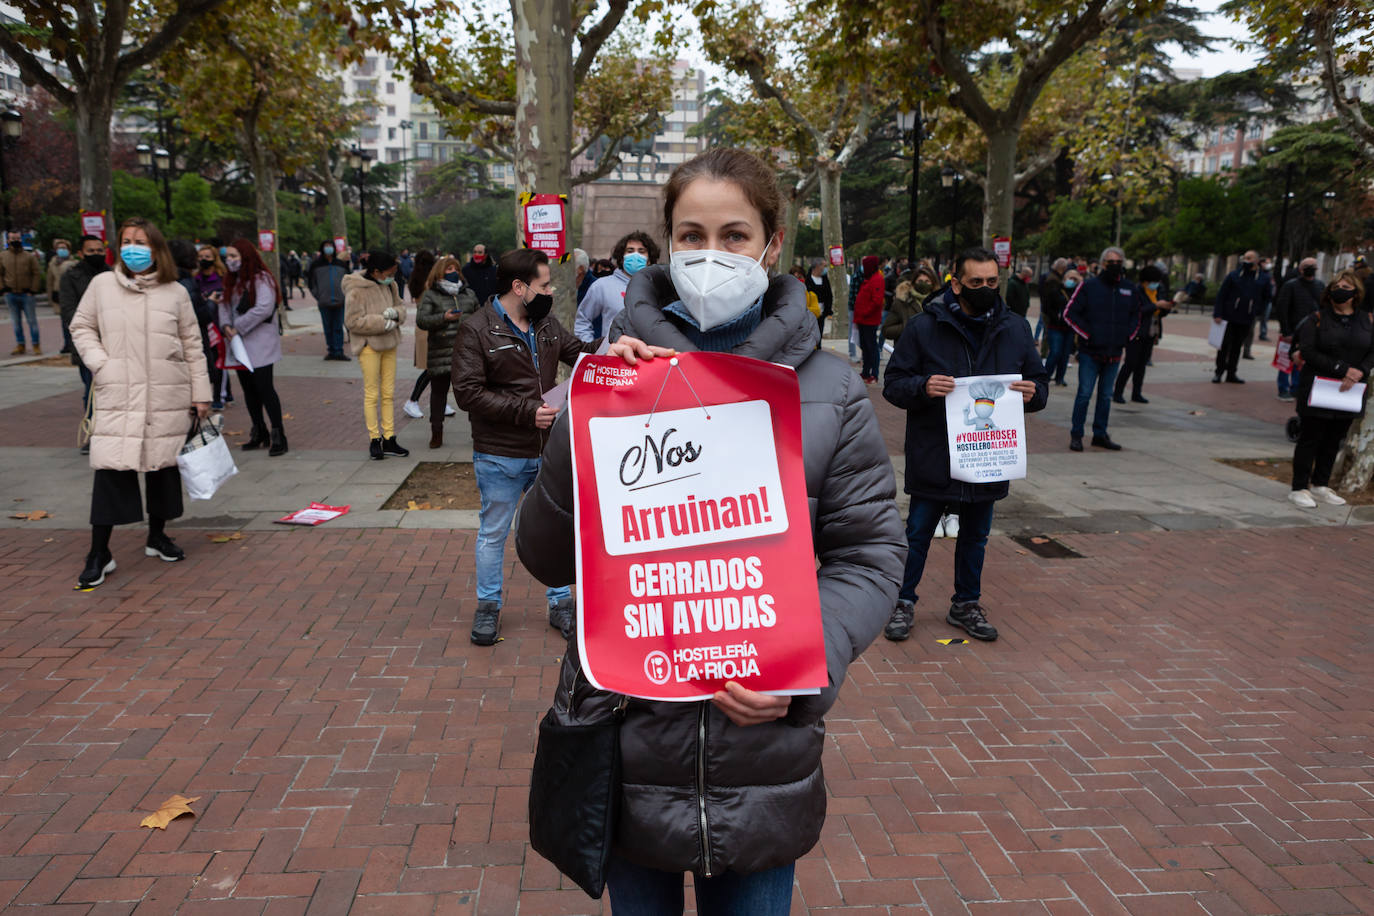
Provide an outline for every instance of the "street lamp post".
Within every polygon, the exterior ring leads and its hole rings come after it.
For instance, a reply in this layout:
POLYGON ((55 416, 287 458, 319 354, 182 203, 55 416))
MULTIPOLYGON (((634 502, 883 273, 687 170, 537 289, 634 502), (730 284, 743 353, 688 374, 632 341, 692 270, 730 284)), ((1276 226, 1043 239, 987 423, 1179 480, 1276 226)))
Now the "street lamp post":
POLYGON ((17 141, 22 135, 22 113, 12 107, 0 113, 0 196, 3 200, 3 216, 6 230, 11 229, 11 220, 7 171, 4 155, 5 148, 13 141, 17 141))
POLYGON ((958 171, 949 166, 944 166, 941 171, 941 183, 943 187, 950 189, 950 238, 949 269, 952 273, 956 254, 956 236, 958 212, 958 186, 962 177, 958 171))
POLYGON ((359 198, 360 224, 360 251, 367 251, 367 240, 365 194, 365 188, 364 184, 366 175, 371 170, 372 160, 370 154, 359 146, 354 145, 349 151, 349 165, 356 169, 359 198))
MULTIPOLYGON (((1286 164, 1285 169, 1284 187, 1276 247, 1274 280, 1281 285, 1283 281, 1283 272, 1285 256, 1286 228, 1290 200, 1293 196, 1291 188, 1294 169, 1294 165, 1291 161, 1286 164)), ((1272 154, 1279 152, 1279 147, 1269 147, 1265 153, 1272 154)))
POLYGON ((919 107, 914 111, 901 111, 898 115, 898 124, 900 129, 911 134, 913 144, 912 169, 910 188, 908 250, 908 268, 913 269, 916 262, 916 242, 918 207, 919 174, 923 128, 922 113, 919 107))
POLYGON ((394 209, 390 205, 384 204, 380 209, 380 213, 384 226, 387 251, 391 251, 391 228, 394 215, 394 209))
POLYGON ((409 171, 407 145, 407 131, 414 128, 414 122, 410 120, 402 120, 399 122, 402 138, 402 153, 401 162, 403 170, 403 198, 404 204, 408 207, 409 203, 408 190, 408 175, 409 171))
POLYGON ((136 146, 136 154, 138 165, 148 170, 157 185, 160 172, 163 179, 162 184, 162 195, 164 203, 166 220, 169 225, 172 218, 170 198, 170 187, 166 177, 170 170, 170 154, 166 149, 159 147, 155 150, 148 143, 141 143, 136 146))

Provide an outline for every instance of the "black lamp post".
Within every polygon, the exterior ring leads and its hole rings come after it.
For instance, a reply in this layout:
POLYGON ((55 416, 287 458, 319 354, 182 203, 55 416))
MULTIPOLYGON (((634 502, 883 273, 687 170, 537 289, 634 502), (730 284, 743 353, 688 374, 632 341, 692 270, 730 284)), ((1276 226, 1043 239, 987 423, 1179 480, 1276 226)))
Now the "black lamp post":
MULTIPOLYGON (((1276 247, 1275 268, 1274 280, 1281 285, 1284 277, 1283 271, 1285 258, 1286 228, 1290 200, 1293 196, 1291 188, 1294 166, 1290 160, 1285 167, 1284 187, 1276 247)), ((1265 152, 1272 154, 1279 152, 1279 147, 1269 147, 1265 152)))
POLYGON ((367 251, 366 209, 365 204, 365 177, 370 172, 372 164, 372 158, 369 152, 355 145, 348 152, 350 166, 356 169, 359 198, 360 222, 360 251, 367 251))
POLYGON ((943 187, 950 189, 950 234, 949 269, 952 273, 956 255, 956 236, 958 213, 958 188, 962 177, 958 171, 949 166, 944 166, 941 171, 941 183, 943 187))
POLYGON ((898 113, 898 126, 902 131, 911 133, 913 145, 912 170, 910 186, 908 253, 908 269, 913 269, 916 262, 916 243, 918 204, 919 174, 923 128, 922 113, 918 107, 916 111, 902 111, 898 113))
POLYGON ((11 221, 8 182, 4 152, 11 142, 17 142, 22 135, 22 113, 12 107, 0 113, 0 198, 3 198, 3 216, 6 230, 11 229, 11 221))
POLYGON ((172 212, 170 200, 170 187, 168 178, 170 171, 170 154, 165 148, 159 147, 155 150, 149 145, 145 143, 139 143, 136 148, 137 161, 140 166, 148 170, 156 184, 160 176, 162 180, 162 195, 164 203, 166 222, 170 224, 172 217, 172 212))
POLYGON ((380 215, 384 225, 386 246, 387 250, 391 251, 391 228, 394 215, 394 208, 388 204, 383 204, 380 209, 380 215))
POLYGON ((400 120, 399 127, 402 137, 402 149, 403 185, 403 200, 406 206, 409 206, 408 185, 408 176, 409 170, 408 161, 407 132, 415 127, 414 122, 410 120, 400 120))

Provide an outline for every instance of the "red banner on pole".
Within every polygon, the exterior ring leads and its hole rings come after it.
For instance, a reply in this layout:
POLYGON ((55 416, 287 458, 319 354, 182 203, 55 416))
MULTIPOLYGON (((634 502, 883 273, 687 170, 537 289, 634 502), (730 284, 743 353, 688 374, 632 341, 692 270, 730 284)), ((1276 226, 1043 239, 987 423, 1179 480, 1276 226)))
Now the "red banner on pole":
POLYGON ((567 249, 567 196, 559 194, 537 194, 523 193, 520 198, 522 206, 522 226, 525 247, 544 251, 552 261, 561 262, 567 260, 569 253, 567 249))
POLYGON ((259 230, 258 235, 258 246, 262 252, 271 252, 276 250, 276 232, 273 230, 259 230))
POLYGON ((345 236, 334 237, 333 242, 336 256, 342 258, 348 250, 347 240, 345 236))
POLYGON ((585 674, 599 688, 649 699, 685 701, 708 698, 731 679, 752 690, 780 693, 813 693, 828 684, 802 448, 799 386, 794 370, 766 362, 717 353, 691 353, 629 366, 617 357, 584 357, 574 370, 568 399, 573 450, 578 584, 578 638, 585 674))
POLYGON ((108 244, 105 219, 103 211, 83 211, 80 216, 82 230, 82 234, 95 236, 108 244))
POLYGON ((1006 237, 998 236, 993 238, 993 250, 1000 268, 1006 268, 1010 266, 1012 258, 1011 237, 1006 237))
POLYGON ((844 265, 844 254, 842 245, 832 245, 829 249, 830 265, 837 267, 844 265))

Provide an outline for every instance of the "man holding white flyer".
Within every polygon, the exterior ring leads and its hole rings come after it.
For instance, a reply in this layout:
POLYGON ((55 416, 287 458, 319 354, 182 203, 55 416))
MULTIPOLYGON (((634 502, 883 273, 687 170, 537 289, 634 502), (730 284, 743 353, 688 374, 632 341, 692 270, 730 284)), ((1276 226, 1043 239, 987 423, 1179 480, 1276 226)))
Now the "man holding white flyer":
POLYGON ((1297 327, 1295 347, 1303 363, 1297 391, 1297 409, 1301 419, 1301 430, 1294 450, 1292 486, 1287 499, 1302 508, 1314 508, 1318 501, 1340 506, 1347 501, 1329 487, 1330 475, 1343 440, 1353 420, 1363 413, 1366 381, 1374 366, 1374 316, 1358 307, 1364 296, 1363 285, 1353 269, 1341 271, 1323 293, 1318 311, 1303 319, 1297 327))
POLYGON ((955 588, 946 621, 980 640, 995 640, 998 634, 980 604, 982 570, 995 502, 1009 493, 1008 480, 1025 475, 1025 441, 1021 413, 1042 410, 1048 400, 1048 378, 1028 323, 1009 310, 998 293, 998 265, 993 252, 974 247, 958 257, 948 288, 907 324, 895 346, 884 380, 884 398, 907 411, 905 490, 912 498, 907 526, 908 554, 897 603, 884 632, 889 641, 909 638, 915 604, 933 532, 947 506, 955 507, 960 524, 955 550, 955 588))

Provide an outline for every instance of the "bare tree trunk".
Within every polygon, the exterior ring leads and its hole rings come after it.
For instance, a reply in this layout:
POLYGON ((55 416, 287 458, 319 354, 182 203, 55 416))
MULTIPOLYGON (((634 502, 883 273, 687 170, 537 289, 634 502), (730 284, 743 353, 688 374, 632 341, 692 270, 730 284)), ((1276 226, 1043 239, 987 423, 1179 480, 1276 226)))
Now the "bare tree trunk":
MULTIPOLYGON (((842 170, 840 166, 831 160, 819 164, 817 171, 821 194, 822 237, 826 250, 843 245, 840 189, 842 170)), ((844 339, 849 336, 849 277, 843 265, 827 270, 833 297, 833 316, 831 338, 844 339)))
POLYGON ((988 144, 986 159, 985 199, 982 231, 984 247, 991 247, 993 237, 1000 236, 1012 237, 1014 202, 1016 190, 1016 160, 1020 129, 1019 124, 1012 127, 991 128, 986 131, 988 144))
POLYGON ((78 160, 81 164, 79 179, 79 202, 82 209, 104 213, 108 240, 112 246, 118 242, 114 237, 117 218, 123 215, 113 213, 113 190, 111 156, 111 125, 114 99, 106 95, 79 92, 76 96, 75 117, 75 129, 78 160))
MULTIPOLYGON (((322 156, 321 171, 325 185, 328 220, 332 238, 347 237, 347 227, 340 174, 345 165, 341 158, 337 172, 329 160, 329 155, 326 151, 322 156)), ((338 252, 339 257, 343 256, 343 252, 338 252)))
POLYGON ((1366 488, 1374 477, 1374 423, 1368 410, 1369 400, 1366 396, 1366 412, 1352 424, 1339 453, 1333 471, 1333 488, 1345 492, 1357 492, 1366 488))
MULTIPOLYGON (((542 0, 511 0, 515 37, 516 88, 514 162, 518 192, 568 194, 571 189, 571 152, 573 148, 573 76, 571 3, 542 0)), ((575 268, 570 258, 562 264, 550 264, 556 293, 553 314, 565 327, 572 328, 576 304, 574 284, 575 268)), ((521 211, 517 201, 517 234, 521 233, 521 211)), ((566 208, 565 219, 571 222, 571 207, 566 208)), ((570 232, 567 242, 569 249, 575 244, 570 232)))
POLYGON ((799 222, 800 208, 816 186, 817 172, 813 171, 793 185, 787 196, 784 220, 784 232, 781 252, 779 259, 779 271, 785 271, 789 269, 795 256, 796 238, 799 222))

